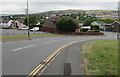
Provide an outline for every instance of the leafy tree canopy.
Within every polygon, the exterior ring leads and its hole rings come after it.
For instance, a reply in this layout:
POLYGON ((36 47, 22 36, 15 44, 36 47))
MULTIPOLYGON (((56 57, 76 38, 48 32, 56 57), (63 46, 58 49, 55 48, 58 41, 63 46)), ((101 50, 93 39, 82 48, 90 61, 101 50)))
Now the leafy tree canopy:
POLYGON ((59 30, 70 32, 74 32, 78 27, 76 22, 74 22, 76 21, 69 17, 61 17, 57 20, 56 24, 56 28, 59 30))

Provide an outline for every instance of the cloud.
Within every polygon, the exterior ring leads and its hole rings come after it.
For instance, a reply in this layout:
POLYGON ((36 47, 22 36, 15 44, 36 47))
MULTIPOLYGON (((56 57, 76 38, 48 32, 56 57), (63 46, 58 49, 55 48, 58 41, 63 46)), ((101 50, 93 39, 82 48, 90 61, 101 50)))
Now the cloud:
MULTIPOLYGON (((117 2, 29 2, 29 13, 34 13, 47 11, 56 10, 65 10, 69 9, 84 10, 117 10, 118 4, 117 6, 117 2)), ((26 2, 1 2, 0 5, 0 9, 2 9, 2 14, 18 14, 22 13, 25 14, 26 4, 26 2)))
MULTIPOLYGON (((28 0, 30 2, 118 2, 120 0, 28 0)), ((0 0, 0 2, 26 2, 27 0, 0 0)))

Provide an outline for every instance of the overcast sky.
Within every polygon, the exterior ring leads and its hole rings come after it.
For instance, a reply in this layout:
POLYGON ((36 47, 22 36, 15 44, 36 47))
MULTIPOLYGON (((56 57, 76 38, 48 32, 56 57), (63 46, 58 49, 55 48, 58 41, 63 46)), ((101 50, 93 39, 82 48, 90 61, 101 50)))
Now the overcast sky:
MULTIPOLYGON (((69 9, 82 10, 117 10, 118 6, 118 4, 119 0, 29 0, 29 13, 34 13, 47 11, 58 10, 65 10, 69 9)), ((26 1, 28 0, 0 0, 0 14, 25 14, 26 5, 26 1)))

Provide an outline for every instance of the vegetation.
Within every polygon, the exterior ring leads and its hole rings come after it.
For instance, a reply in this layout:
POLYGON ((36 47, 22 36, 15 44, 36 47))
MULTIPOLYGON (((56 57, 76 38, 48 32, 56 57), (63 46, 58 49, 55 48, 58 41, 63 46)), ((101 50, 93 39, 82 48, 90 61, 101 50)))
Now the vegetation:
POLYGON ((56 24, 56 28, 59 30, 70 32, 74 32, 78 27, 76 22, 74 22, 76 21, 69 17, 61 17, 57 20, 56 24))
POLYGON ((85 21, 83 23, 84 26, 90 26, 93 21, 92 22, 91 18, 89 18, 85 19, 85 21))
POLYGON ((100 29, 99 26, 95 25, 91 25, 90 28, 91 26, 91 30, 99 30, 100 29))
MULTIPOLYGON (((8 36, 0 36, 0 39, 16 39, 27 38, 29 36, 25 35, 10 35, 8 36)), ((34 37, 45 36, 54 36, 58 34, 31 34, 30 37, 34 37)))
POLYGON ((90 26, 92 22, 97 20, 99 18, 95 17, 95 15, 88 16, 85 12, 83 13, 81 13, 78 15, 79 17, 78 21, 83 23, 84 26, 90 26))
MULTIPOLYGON (((33 25, 37 24, 38 19, 37 16, 38 15, 30 14, 29 17, 29 25, 33 25)), ((27 24, 27 16, 24 21, 24 24, 28 25, 27 24)))
MULTIPOLYGON (((29 17, 29 24, 30 26, 35 25, 36 25, 39 21, 41 25, 42 24, 43 25, 45 21, 45 20, 41 18, 44 18, 40 15, 34 14, 30 14, 29 17)), ((24 21, 24 24, 28 25, 27 24, 27 16, 24 21)))
POLYGON ((88 30, 88 32, 100 32, 100 30, 88 30))
POLYGON ((81 27, 80 32, 87 32, 88 30, 89 29, 82 28, 81 27))
POLYGON ((70 17, 73 17, 71 18, 75 19, 77 18, 77 14, 71 14, 70 17))
POLYGON ((83 63, 84 73, 87 75, 118 75, 118 44, 117 40, 98 40, 96 41, 90 42, 83 45, 82 50, 83 50, 82 53, 83 55, 82 56, 84 64, 83 63))
POLYGON ((114 19, 106 18, 100 18, 99 21, 102 21, 108 24, 110 24, 114 22, 115 20, 114 19))

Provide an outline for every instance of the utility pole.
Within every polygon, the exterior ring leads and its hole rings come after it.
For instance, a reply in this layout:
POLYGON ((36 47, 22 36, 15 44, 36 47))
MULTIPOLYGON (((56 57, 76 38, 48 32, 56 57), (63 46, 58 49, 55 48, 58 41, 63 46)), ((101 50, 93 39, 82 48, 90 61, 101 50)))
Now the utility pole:
POLYGON ((28 40, 32 40, 30 38, 30 31, 29 18, 29 11, 28 4, 28 0, 27 1, 27 12, 26 16, 27 14, 27 19, 28 31, 28 40))
POLYGON ((118 22, 117 31, 118 35, 117 33, 117 38, 119 41, 119 35, 120 29, 119 31, 120 27, 120 22, 119 24, 120 20, 120 0, 118 3, 118 22))

